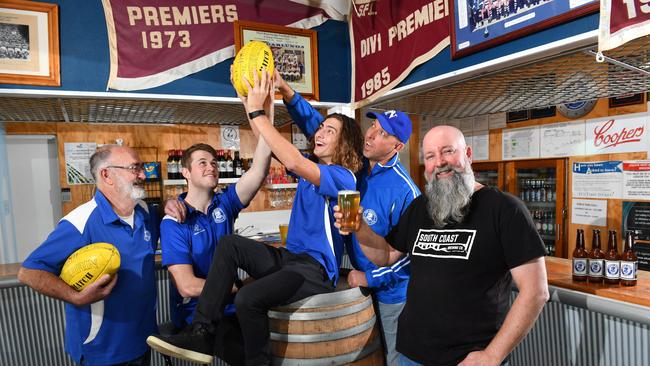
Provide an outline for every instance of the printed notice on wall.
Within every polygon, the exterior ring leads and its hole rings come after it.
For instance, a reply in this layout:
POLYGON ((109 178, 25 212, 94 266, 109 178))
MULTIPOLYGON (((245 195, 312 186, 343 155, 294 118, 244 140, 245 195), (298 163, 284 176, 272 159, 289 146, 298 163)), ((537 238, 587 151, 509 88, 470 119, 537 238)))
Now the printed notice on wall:
POLYGON ((486 129, 486 131, 475 132, 470 136, 471 140, 466 142, 472 147, 473 161, 489 160, 489 133, 486 129))
POLYGON ((637 199, 646 200, 650 199, 650 161, 647 160, 643 161, 623 161, 623 199, 637 199))
POLYGON ((504 112, 500 112, 502 113, 489 114, 488 119, 489 129, 494 129, 505 128, 507 125, 506 113, 504 112))
POLYGON ((512 129, 504 129, 502 132, 502 156, 503 160, 521 159, 538 158, 540 153, 540 130, 538 126, 531 127, 512 129))
POLYGON ((604 161, 602 162, 574 162, 572 168, 572 196, 575 198, 605 198, 620 199, 622 196, 623 174, 622 167, 622 161, 604 161))
POLYGON ((607 210, 607 200, 602 200, 573 199, 572 201, 571 220, 573 224, 600 226, 606 226, 607 210))
POLYGON ((563 123, 540 126, 540 157, 556 157, 584 155, 586 150, 585 129, 585 122, 578 123, 563 123))
POLYGON ((84 184, 92 184, 95 182, 91 173, 89 160, 93 153, 97 150, 97 143, 64 143, 64 150, 66 169, 67 182, 69 185, 84 184))
POLYGON ((475 116, 474 118, 473 131, 485 131, 489 130, 489 119, 488 115, 483 115, 479 116, 475 116))

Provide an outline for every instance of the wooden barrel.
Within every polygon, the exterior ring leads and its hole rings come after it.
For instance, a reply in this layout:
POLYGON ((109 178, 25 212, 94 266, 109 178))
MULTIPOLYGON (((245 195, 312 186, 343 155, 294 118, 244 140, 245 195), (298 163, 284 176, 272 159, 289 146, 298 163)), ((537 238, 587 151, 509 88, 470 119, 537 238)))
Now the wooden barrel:
POLYGON ((288 305, 272 309, 269 313, 271 348, 274 365, 300 366, 323 365, 384 365, 384 353, 378 326, 371 297, 363 294, 359 288, 352 288, 325 294, 316 295, 288 305))

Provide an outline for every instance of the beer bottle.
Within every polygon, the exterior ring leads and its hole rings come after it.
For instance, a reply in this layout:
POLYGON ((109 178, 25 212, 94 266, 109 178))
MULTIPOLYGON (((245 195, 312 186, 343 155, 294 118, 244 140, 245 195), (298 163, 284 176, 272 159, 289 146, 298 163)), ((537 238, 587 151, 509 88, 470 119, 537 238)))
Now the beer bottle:
POLYGON ((223 150, 218 150, 217 153, 217 164, 219 171, 219 177, 222 178, 227 178, 226 163, 223 150))
POLYGON ((243 162, 241 158, 240 160, 240 155, 239 151, 235 151, 235 157, 233 161, 234 169, 234 176, 235 178, 239 178, 242 176, 243 172, 242 173, 243 167, 243 162))
POLYGON ((166 165, 167 167, 167 178, 170 179, 175 179, 175 173, 176 167, 174 159, 175 157, 175 150, 171 149, 168 152, 168 156, 166 165))
POLYGON ((606 253, 605 260, 605 284, 618 284, 620 280, 620 259, 617 248, 617 244, 616 231, 611 229, 609 232, 608 249, 606 253))
POLYGON ((573 270, 572 277, 574 281, 586 281, 588 273, 587 268, 588 255, 585 249, 584 233, 583 229, 577 229, 576 246, 573 252, 572 258, 573 270))
POLYGON ((635 286, 637 282, 637 270, 638 262, 636 254, 634 252, 634 231, 628 231, 626 237, 625 243, 624 250, 621 256, 620 269, 621 285, 626 286, 635 286))
POLYGON ((230 150, 226 150, 226 155, 225 159, 226 165, 226 177, 229 178, 234 178, 234 167, 233 160, 230 153, 230 150))
POLYGON ((601 250, 600 231, 599 229, 593 229, 592 245, 592 249, 589 255, 588 266, 589 264, 589 273, 588 278, 589 282, 596 283, 602 283, 604 274, 604 263, 605 253, 601 250))
POLYGON ((184 150, 180 149, 178 151, 177 149, 177 154, 175 162, 176 162, 176 179, 183 179, 182 170, 183 166, 182 165, 182 161, 183 151, 184 150))

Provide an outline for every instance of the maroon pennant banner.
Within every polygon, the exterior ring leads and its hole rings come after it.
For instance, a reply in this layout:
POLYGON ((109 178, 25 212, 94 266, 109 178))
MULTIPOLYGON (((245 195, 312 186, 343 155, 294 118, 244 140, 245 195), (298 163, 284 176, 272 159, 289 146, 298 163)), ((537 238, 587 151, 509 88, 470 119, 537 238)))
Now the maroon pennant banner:
POLYGON ((246 20, 302 28, 310 28, 321 24, 329 18, 324 9, 303 5, 299 1, 283 0, 264 1, 250 0, 227 1, 211 0, 102 0, 107 24, 110 52, 110 72, 108 88, 123 90, 138 90, 157 87, 209 67, 234 56, 234 45, 233 24, 234 20, 246 20))
POLYGON ((650 6, 646 0, 624 0, 620 1, 606 0, 601 0, 599 35, 599 52, 609 50, 617 47, 631 40, 650 34, 650 6))
POLYGON ((403 1, 397 0, 352 0, 352 8, 350 18, 350 31, 353 75, 352 88, 352 101, 357 109, 375 100, 399 83, 417 66, 432 58, 449 45, 449 0, 438 0, 434 1, 418 0, 403 1))

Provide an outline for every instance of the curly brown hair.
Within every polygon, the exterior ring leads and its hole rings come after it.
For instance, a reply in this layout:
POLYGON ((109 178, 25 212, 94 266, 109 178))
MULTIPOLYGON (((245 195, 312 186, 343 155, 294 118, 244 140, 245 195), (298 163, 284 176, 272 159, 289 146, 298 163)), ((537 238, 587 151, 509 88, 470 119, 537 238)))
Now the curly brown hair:
POLYGON ((333 118, 339 120, 342 126, 341 132, 337 143, 337 147, 332 158, 332 163, 338 165, 342 166, 356 173, 358 171, 362 168, 363 163, 362 159, 363 155, 363 138, 360 126, 354 119, 340 113, 334 113, 327 116, 326 119, 333 118))

